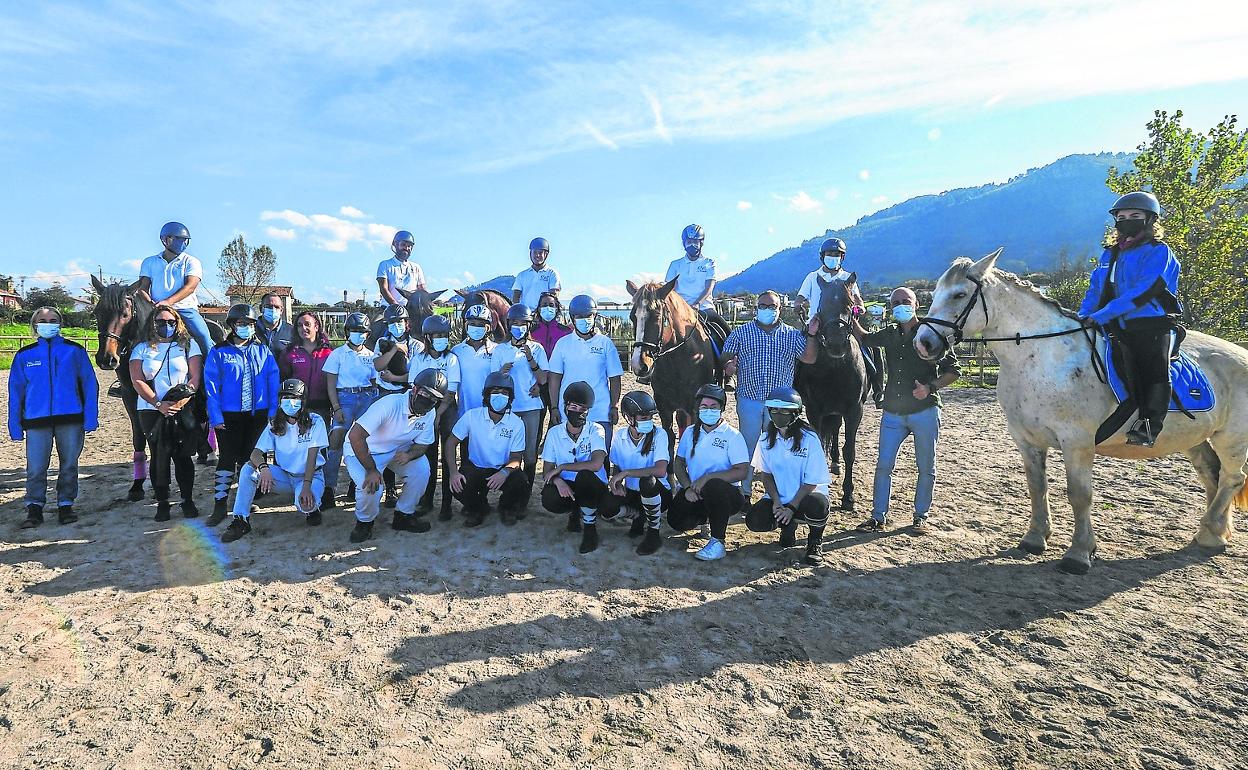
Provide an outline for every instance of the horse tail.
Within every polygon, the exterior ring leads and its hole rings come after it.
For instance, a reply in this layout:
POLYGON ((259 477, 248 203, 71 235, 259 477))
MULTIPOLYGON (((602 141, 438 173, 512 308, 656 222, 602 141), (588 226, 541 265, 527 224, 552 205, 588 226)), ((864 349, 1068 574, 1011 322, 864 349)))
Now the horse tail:
POLYGON ((1248 480, 1246 480, 1244 484, 1234 498, 1234 505, 1236 506, 1241 510, 1248 511, 1248 480))

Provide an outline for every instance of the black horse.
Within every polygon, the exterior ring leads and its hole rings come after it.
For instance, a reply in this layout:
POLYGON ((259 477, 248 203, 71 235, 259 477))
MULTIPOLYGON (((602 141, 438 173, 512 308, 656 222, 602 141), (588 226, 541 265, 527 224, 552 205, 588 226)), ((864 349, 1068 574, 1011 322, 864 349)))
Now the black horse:
POLYGON ((854 504, 853 466, 856 454, 856 440, 869 387, 861 348, 851 333, 850 319, 851 307, 862 304, 856 285, 856 273, 851 273, 849 278, 827 281, 820 277, 821 299, 817 314, 819 321, 819 354, 814 364, 797 363, 795 374, 795 387, 801 395, 805 404, 809 421, 819 433, 833 475, 841 474, 842 453, 839 445, 839 435, 843 424, 845 432, 843 452, 844 465, 841 508, 853 511, 854 504))
MULTIPOLYGON (((128 365, 130 353, 148 327, 154 306, 148 297, 131 289, 130 285, 123 283, 105 284, 92 275, 92 283, 98 297, 93 310, 98 330, 98 345, 95 361, 99 369, 115 371, 117 380, 116 391, 122 401, 131 425, 135 475, 126 499, 133 501, 143 500, 146 469, 138 466, 147 454, 147 440, 138 418, 137 393, 132 382, 128 365)), ((214 344, 224 338, 224 331, 217 323, 208 321, 209 330, 214 344)), ((204 391, 201 387, 195 409, 203 408, 204 391)), ((201 458, 207 455, 208 448, 206 442, 200 448, 201 458)))

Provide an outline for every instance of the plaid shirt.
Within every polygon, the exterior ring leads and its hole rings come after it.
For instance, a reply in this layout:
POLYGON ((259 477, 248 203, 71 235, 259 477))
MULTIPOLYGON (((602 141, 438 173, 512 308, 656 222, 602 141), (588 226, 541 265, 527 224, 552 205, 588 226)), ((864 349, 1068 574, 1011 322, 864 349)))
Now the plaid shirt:
POLYGON ((793 383, 795 361, 805 351, 806 337, 803 331, 783 323, 770 331, 764 329, 756 322, 752 321, 733 330, 725 342, 724 355, 734 354, 738 357, 737 392, 739 398, 760 401, 765 400, 773 388, 780 387, 791 387, 793 383))

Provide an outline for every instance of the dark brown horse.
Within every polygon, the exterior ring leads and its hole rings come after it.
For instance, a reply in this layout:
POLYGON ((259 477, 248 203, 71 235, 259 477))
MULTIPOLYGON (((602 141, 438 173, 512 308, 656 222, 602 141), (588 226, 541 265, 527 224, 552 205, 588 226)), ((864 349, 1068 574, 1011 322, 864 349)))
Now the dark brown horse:
MULTIPOLYGON (((480 289, 462 290, 456 289, 455 293, 465 300, 458 315, 461 327, 459 331, 461 338, 464 334, 463 326, 463 311, 470 307, 483 304, 487 306, 491 312, 492 317, 491 336, 494 342, 501 343, 510 339, 507 328, 506 315, 511 305, 510 298, 498 291, 491 289, 480 289)), ((538 308, 529 308, 535 315, 538 308)))
POLYGON ((633 299, 630 315, 635 334, 629 366, 640 381, 651 385, 662 425, 673 439, 690 423, 694 394, 699 387, 716 380, 716 361, 710 338, 696 311, 674 291, 676 284, 674 280, 664 284, 654 282, 639 286, 630 281, 626 282, 626 288, 633 299))

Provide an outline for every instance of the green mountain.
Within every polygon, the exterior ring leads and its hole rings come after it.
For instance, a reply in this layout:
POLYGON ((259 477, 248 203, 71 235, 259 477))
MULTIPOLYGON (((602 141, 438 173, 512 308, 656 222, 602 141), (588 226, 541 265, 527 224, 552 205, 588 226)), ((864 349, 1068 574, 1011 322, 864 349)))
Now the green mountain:
POLYGON ((1061 255, 1078 259, 1100 253, 1099 243, 1109 220, 1107 210, 1116 197, 1105 184, 1109 166, 1128 167, 1134 156, 1126 152, 1071 155, 1003 182, 916 197, 864 217, 848 228, 827 232, 779 252, 720 282, 716 288, 728 293, 757 292, 770 288, 786 292, 796 291, 806 274, 819 266, 818 249, 826 237, 839 237, 847 241, 846 269, 857 272, 860 279, 878 285, 892 285, 908 279, 935 279, 959 256, 980 257, 1004 245, 1000 266, 1021 273, 1054 267, 1061 255))

